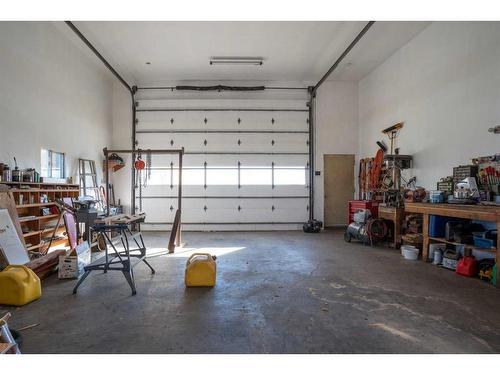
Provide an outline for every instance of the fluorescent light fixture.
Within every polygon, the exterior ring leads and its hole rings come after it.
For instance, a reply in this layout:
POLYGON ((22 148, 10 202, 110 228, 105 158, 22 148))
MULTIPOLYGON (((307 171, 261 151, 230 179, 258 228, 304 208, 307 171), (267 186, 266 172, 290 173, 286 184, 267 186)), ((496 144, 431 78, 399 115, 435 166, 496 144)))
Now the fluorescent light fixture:
POLYGON ((210 57, 210 65, 256 65, 258 66, 263 65, 263 57, 210 57))

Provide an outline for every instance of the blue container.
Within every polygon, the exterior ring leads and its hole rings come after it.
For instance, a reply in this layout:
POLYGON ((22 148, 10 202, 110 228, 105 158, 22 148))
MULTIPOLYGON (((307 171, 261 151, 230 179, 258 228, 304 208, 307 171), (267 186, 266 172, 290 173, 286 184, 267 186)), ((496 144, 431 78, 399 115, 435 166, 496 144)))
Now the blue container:
POLYGON ((490 231, 475 233, 473 234, 474 246, 478 247, 479 248, 487 248, 496 247, 496 234, 497 232, 493 230, 494 231, 490 231), (487 235, 489 237, 491 238, 487 238, 487 235))
POLYGON ((483 238, 474 236, 474 246, 475 246, 479 248, 490 248, 494 246, 494 241, 491 239, 483 238))
POLYGON ((450 221, 457 221, 457 219, 452 217, 441 216, 433 215, 429 215, 429 236, 434 237, 445 237, 445 227, 447 222, 450 221))
POLYGON ((444 197, 445 195, 443 191, 435 190, 437 191, 431 191, 429 195, 429 199, 430 203, 443 203, 444 201, 444 197))

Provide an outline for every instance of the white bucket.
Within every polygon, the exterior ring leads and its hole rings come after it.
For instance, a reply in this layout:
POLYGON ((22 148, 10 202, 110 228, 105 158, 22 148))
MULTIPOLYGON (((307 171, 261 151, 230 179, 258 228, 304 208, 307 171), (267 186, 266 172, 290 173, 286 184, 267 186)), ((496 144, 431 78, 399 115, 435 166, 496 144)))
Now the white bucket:
POLYGON ((401 246, 401 252, 403 257, 408 260, 416 260, 418 259, 419 251, 416 247, 408 245, 405 245, 401 246))

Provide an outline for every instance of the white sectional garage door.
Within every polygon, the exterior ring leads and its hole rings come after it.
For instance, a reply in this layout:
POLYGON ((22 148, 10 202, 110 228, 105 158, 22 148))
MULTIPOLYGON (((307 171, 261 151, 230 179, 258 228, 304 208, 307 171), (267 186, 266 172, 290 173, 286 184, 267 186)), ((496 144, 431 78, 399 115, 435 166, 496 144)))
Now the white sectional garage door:
MULTIPOLYGON (((308 219, 309 201, 309 124, 307 102, 304 91, 304 98, 284 99, 262 98, 234 98, 227 94, 222 98, 203 98, 204 92, 196 98, 183 99, 167 98, 144 98, 137 101, 136 142, 139 149, 178 148, 184 147, 182 220, 184 229, 207 230, 295 229, 308 219)), ((177 182, 178 161, 175 155, 152 155, 151 177, 146 186, 142 186, 136 190, 136 208, 147 213, 147 220, 143 230, 164 230, 170 228, 177 206, 177 182)))

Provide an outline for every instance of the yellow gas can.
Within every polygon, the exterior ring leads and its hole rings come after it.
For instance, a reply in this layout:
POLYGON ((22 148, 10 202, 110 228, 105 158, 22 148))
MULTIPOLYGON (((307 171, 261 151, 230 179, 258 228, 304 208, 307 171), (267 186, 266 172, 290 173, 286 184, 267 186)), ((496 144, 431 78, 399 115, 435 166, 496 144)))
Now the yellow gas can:
POLYGON ((187 259, 185 274, 185 285, 188 287, 193 287, 197 286, 210 287, 214 286, 216 282, 216 257, 208 253, 194 253, 187 259))
POLYGON ((0 304, 9 305, 21 306, 31 302, 41 297, 41 285, 40 280, 36 274, 32 270, 25 266, 19 265, 9 265, 0 274, 0 304))

